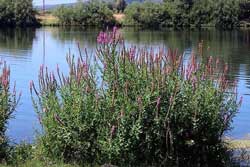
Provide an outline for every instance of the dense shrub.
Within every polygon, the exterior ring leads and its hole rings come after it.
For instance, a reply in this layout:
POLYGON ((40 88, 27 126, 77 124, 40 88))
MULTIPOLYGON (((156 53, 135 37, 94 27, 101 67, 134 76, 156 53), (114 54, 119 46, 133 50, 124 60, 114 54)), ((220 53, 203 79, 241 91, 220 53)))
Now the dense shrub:
POLYGON ((113 25, 116 23, 115 22, 112 11, 109 9, 106 3, 98 1, 93 1, 89 2, 85 2, 87 3, 79 2, 75 5, 76 6, 70 7, 61 6, 54 11, 55 17, 56 15, 59 19, 61 24, 66 25, 73 25, 94 26, 106 26, 113 25))
POLYGON ((4 160, 2 159, 6 158, 6 153, 8 149, 8 140, 5 134, 7 127, 6 127, 8 122, 11 117, 12 114, 15 110, 19 100, 20 96, 19 94, 19 98, 16 94, 16 91, 14 87, 13 93, 10 89, 10 71, 6 64, 2 62, 1 63, 0 85, 0 160, 4 160))
POLYGON ((135 2, 128 6, 125 10, 126 17, 125 24, 130 25, 138 25, 146 27, 158 27, 165 26, 171 24, 171 15, 168 6, 162 4, 150 2, 146 2, 142 3, 135 2))
POLYGON ((163 25, 169 25, 173 26, 177 28, 182 27, 188 27, 192 25, 199 27, 203 25, 213 25, 221 28, 230 29, 239 26, 239 18, 242 20, 248 20, 248 2, 242 2, 240 4, 238 0, 166 0, 162 3, 157 3, 147 2, 139 3, 139 2, 128 5, 125 11, 126 17, 125 24, 130 25, 138 25, 148 27, 160 27, 163 25))
POLYGON ((32 149, 32 145, 24 143, 20 143, 19 145, 12 146, 9 148, 7 160, 7 164, 9 164, 15 166, 20 166, 20 165, 25 163, 26 161, 31 160, 33 155, 32 155, 34 151, 32 149))
POLYGON ((56 74, 48 71, 47 67, 41 66, 39 78, 39 89, 31 82, 31 94, 43 128, 43 133, 40 138, 40 145, 47 156, 57 159, 62 159, 67 162, 72 161, 87 163, 110 163, 118 165, 134 165, 149 164, 166 165, 173 164, 181 166, 201 166, 223 160, 224 147, 222 139, 224 133, 229 130, 232 119, 236 113, 238 105, 236 101, 235 85, 230 85, 226 78, 227 67, 223 68, 217 59, 216 63, 211 57, 205 64, 193 55, 188 62, 184 63, 182 56, 178 56, 177 52, 170 50, 166 53, 163 49, 156 52, 152 50, 123 47, 121 37, 115 28, 112 33, 101 32, 97 39, 99 44, 96 54, 90 57, 81 53, 76 62, 72 56, 67 56, 67 61, 70 67, 68 75, 62 74, 58 66, 56 74))
POLYGON ((244 20, 249 21, 250 19, 250 1, 248 0, 244 0, 240 1, 240 14, 239 18, 240 20, 244 20))
POLYGON ((201 24, 207 24, 211 23, 212 19, 213 7, 213 0, 196 0, 194 4, 191 11, 191 17, 192 21, 191 21, 195 26, 200 27, 203 25, 201 24))
POLYGON ((13 7, 12 3, 9 2, 11 1, 5 0, 0 0, 0 25, 9 25, 13 24, 14 13, 13 12, 13 7))
POLYGON ((237 26, 238 26, 239 22, 238 16, 239 18, 239 5, 238 1, 232 0, 218 0, 216 4, 215 2, 215 6, 213 15, 213 19, 215 23, 216 26, 222 28, 233 28, 237 26))
MULTIPOLYGON (((173 3, 172 8, 173 6, 173 16, 172 14, 173 21, 173 25, 176 27, 185 27, 190 26, 191 22, 191 20, 190 13, 192 8, 193 2, 193 0, 175 0, 171 3, 173 3)), ((170 1, 172 0, 167 0, 170 1)))
POLYGON ((6 0, 0 0, 0 25, 5 26, 31 26, 38 25, 38 23, 35 16, 35 12, 33 8, 32 0, 12 0, 14 1, 6 0))

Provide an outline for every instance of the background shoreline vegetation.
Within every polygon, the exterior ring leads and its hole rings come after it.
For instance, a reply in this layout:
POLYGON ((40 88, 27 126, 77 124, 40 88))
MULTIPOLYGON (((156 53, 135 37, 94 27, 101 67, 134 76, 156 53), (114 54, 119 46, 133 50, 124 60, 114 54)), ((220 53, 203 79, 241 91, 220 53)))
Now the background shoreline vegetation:
POLYGON ((128 3, 124 0, 114 0, 106 1, 96 0, 85 2, 80 1, 72 5, 62 5, 56 8, 47 11, 45 16, 42 11, 36 11, 32 4, 32 0, 0 0, 0 25, 5 26, 39 26, 40 24, 44 25, 63 26, 93 26, 104 27, 117 25, 122 26, 131 26, 147 28, 167 28, 172 27, 177 29, 180 28, 187 28, 191 27, 195 28, 208 27, 215 27, 223 29, 231 29, 239 27, 249 27, 250 23, 250 0, 165 0, 161 2, 148 1, 128 3), (123 17, 117 19, 116 14, 123 17))
MULTIPOLYGON (((106 13, 113 13, 113 15, 117 13, 121 13, 124 15, 124 19, 120 20, 116 20, 116 24, 123 26, 137 26, 147 28, 162 28, 166 27, 183 28, 194 27, 198 28, 205 27, 215 27, 223 29, 231 29, 244 26, 247 27, 250 19, 250 1, 246 0, 165 0, 162 2, 145 1, 141 2, 133 2, 127 5, 125 1, 120 0, 118 1, 110 1, 106 2, 100 1, 92 1, 97 4, 100 3, 110 10, 106 13)), ((73 25, 88 25, 88 21, 81 21, 84 19, 79 19, 79 15, 84 16, 84 8, 77 8, 77 6, 88 6, 88 3, 79 2, 75 6, 61 7, 55 10, 54 15, 60 18, 60 24, 64 24, 66 22, 73 25), (64 17, 67 12, 68 16, 64 17)), ((85 16, 87 13, 91 16, 96 14, 89 12, 85 12, 85 16)), ((100 25, 97 21, 94 25, 100 25)))
POLYGON ((249 6, 250 2, 246 1, 230 0, 165 0, 164 3, 158 4, 160 3, 147 2, 141 3, 135 2, 127 6, 125 12, 126 18, 124 22, 125 25, 137 25, 145 27, 151 27, 155 28, 164 27, 173 27, 177 28, 192 27, 215 27, 225 29, 230 29, 235 28, 240 26, 240 21, 249 21, 250 16, 249 11, 249 6))

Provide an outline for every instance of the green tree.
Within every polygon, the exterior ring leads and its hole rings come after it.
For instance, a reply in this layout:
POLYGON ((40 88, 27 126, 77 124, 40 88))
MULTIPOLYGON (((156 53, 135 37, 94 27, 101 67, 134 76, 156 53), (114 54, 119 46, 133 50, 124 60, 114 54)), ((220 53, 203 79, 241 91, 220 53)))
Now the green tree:
POLYGON ((127 4, 125 0, 116 0, 115 6, 118 12, 124 12, 125 8, 126 8, 127 4))
POLYGON ((133 3, 127 7, 125 11, 126 17, 126 23, 124 24, 140 25, 146 27, 159 27, 164 26, 170 24, 171 20, 171 12, 170 12, 168 7, 162 4, 150 2, 139 3, 135 2, 137 3, 133 3))
POLYGON ((213 0, 196 0, 192 8, 190 17, 191 17, 192 24, 193 24, 197 27, 201 27, 203 23, 204 24, 207 24, 211 22, 212 21, 213 3, 214 3, 213 0))
POLYGON ((114 19, 112 11, 108 8, 107 4, 99 1, 93 1, 86 3, 80 2, 80 0, 77 4, 72 7, 61 6, 54 11, 54 15, 58 17, 60 21, 61 24, 66 25, 73 25, 94 26, 103 26, 114 25, 115 23, 115 19, 114 19))
POLYGON ((239 19, 242 20, 250 21, 250 0, 244 0, 246 1, 241 1, 239 5, 240 5, 240 14, 239 19))
POLYGON ((35 11, 33 8, 32 0, 0 0, 0 25, 9 26, 29 26, 38 25, 38 22, 35 16, 35 11))
POLYGON ((32 0, 14 0, 14 9, 16 25, 21 26, 28 26, 36 24, 38 24, 35 15, 35 10, 33 8, 32 0))
POLYGON ((239 22, 239 2, 234 0, 218 0, 215 4, 215 6, 213 15, 213 19, 216 27, 222 28, 225 29, 230 29, 235 27, 238 26, 239 22))
POLYGON ((4 0, 0 0, 0 25, 10 25, 14 23, 14 18, 13 5, 12 1, 4 0))
POLYGON ((174 26, 176 27, 180 27, 189 26, 191 22, 191 19, 190 14, 194 1, 192 0, 165 0, 166 3, 171 4, 173 12, 172 17, 174 26))

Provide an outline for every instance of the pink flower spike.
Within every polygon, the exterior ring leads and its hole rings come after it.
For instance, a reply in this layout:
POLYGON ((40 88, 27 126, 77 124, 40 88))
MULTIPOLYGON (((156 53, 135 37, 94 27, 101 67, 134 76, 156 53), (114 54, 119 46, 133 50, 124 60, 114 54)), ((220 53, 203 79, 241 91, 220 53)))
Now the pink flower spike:
POLYGON ((59 70, 59 65, 57 63, 57 71, 59 74, 60 68, 59 70))
POLYGON ((157 100, 156 108, 159 110, 161 97, 158 97, 157 100))
POLYGON ((243 101, 243 96, 240 97, 239 105, 241 106, 243 101))
POLYGON ((172 95, 169 100, 170 104, 172 104, 174 99, 174 97, 172 95))
POLYGON ((22 91, 19 92, 19 97, 23 96, 22 95, 22 91))

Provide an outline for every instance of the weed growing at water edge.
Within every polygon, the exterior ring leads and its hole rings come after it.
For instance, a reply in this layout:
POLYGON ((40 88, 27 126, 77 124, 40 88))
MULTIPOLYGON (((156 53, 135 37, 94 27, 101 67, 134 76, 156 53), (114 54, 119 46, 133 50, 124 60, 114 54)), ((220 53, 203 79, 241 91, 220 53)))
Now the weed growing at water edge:
POLYGON ((160 49, 158 51, 146 48, 126 47, 118 30, 114 27, 113 32, 101 32, 97 38, 98 44, 96 52, 93 56, 88 55, 87 51, 76 59, 71 55, 66 56, 70 71, 67 75, 63 74, 58 66, 56 73, 50 72, 47 67, 41 66, 40 70, 38 87, 31 82, 30 89, 35 109, 38 113, 44 131, 39 140, 41 146, 46 156, 56 159, 81 163, 95 163, 100 164, 109 163, 117 165, 136 165, 147 164, 187 166, 210 164, 217 162, 221 165, 225 165, 224 157, 225 149, 222 139, 224 132, 230 129, 231 122, 237 111, 239 105, 236 98, 235 85, 229 83, 226 77, 227 67, 221 68, 218 62, 211 57, 207 60, 203 60, 192 54, 188 62, 175 51, 160 49))

